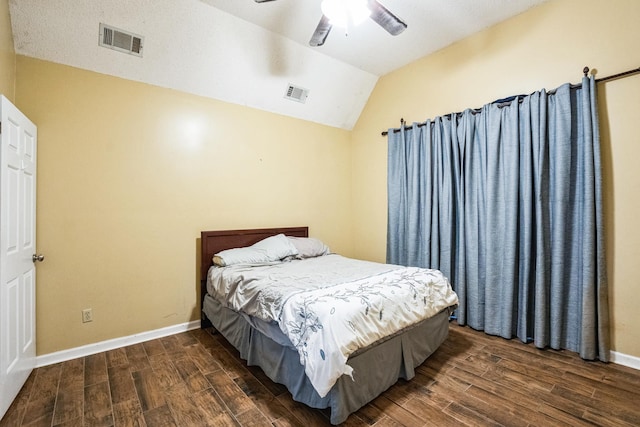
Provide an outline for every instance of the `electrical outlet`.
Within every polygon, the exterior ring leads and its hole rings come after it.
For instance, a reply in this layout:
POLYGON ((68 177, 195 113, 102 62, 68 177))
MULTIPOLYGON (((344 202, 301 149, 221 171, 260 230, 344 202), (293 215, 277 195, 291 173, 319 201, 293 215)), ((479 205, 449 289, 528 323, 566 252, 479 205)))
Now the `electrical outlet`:
POLYGON ((83 323, 90 322, 93 320, 92 311, 92 310, 93 309, 90 308, 82 310, 82 321, 83 323))

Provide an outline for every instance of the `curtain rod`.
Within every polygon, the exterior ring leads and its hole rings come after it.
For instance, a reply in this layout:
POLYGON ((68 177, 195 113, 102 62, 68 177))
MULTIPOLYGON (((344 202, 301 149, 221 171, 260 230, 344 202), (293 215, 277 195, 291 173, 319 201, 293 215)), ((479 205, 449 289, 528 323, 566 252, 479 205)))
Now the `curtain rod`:
MULTIPOLYGON (((604 82, 618 79, 634 75, 640 73, 640 67, 632 69, 619 73, 605 77, 601 78, 595 80, 596 83, 600 83, 604 82)), ((493 102, 496 103, 500 103, 509 102, 517 97, 515 96, 513 97, 507 98, 493 102)), ((589 67, 584 67, 583 72, 585 77, 587 76, 590 70, 589 67)), ((388 135, 388 131, 384 131, 380 133, 383 137, 388 135)), ((401 117, 401 126, 406 122, 401 117)), ((481 109, 475 109, 471 111, 477 112, 481 111, 481 109)), ((457 113, 450 113, 443 116, 450 116, 457 113)), ((394 129, 394 133, 400 132, 400 129, 394 129)), ((417 124, 418 127, 424 126, 426 124, 417 124)), ((409 129, 413 127, 410 126, 404 129, 409 129)), ((577 87, 581 86, 579 83, 577 87)))

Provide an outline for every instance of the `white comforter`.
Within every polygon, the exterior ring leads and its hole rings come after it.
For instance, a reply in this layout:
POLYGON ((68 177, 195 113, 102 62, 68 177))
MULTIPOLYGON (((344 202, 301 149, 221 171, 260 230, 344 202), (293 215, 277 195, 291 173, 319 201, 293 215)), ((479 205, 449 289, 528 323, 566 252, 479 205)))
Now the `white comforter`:
POLYGON ((229 308, 268 321, 277 321, 280 328, 297 349, 309 379, 321 398, 325 396, 339 377, 344 374, 351 375, 353 370, 347 363, 348 357, 355 351, 438 313, 447 307, 456 305, 459 300, 441 271, 376 263, 351 259, 334 254, 320 257, 260 266, 246 266, 212 267, 209 273, 208 292, 229 308))

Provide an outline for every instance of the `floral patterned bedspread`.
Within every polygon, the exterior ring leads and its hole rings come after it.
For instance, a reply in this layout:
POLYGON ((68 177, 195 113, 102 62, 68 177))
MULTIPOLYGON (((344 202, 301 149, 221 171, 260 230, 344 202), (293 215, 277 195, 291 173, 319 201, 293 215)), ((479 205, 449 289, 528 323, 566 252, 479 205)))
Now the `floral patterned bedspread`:
POLYGON ((280 328, 297 349, 306 373, 319 395, 323 398, 342 374, 352 375, 352 369, 347 363, 348 357, 355 351, 434 315, 446 308, 457 305, 458 299, 448 281, 440 271, 413 267, 407 267, 356 260, 334 254, 315 258, 257 266, 246 265, 212 268, 209 273, 208 292, 229 308, 268 321, 277 321, 280 328))

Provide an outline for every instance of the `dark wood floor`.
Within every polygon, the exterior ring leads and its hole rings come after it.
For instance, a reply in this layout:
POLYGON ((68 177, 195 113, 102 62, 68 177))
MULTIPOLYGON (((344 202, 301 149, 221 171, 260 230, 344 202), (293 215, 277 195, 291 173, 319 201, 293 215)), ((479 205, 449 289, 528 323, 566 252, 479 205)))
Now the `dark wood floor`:
MULTIPOLYGON (((197 330, 36 369, 3 419, 0 426, 268 426, 300 426, 309 427, 329 425, 327 411, 313 410, 292 400, 285 388, 272 382, 257 368, 248 368, 221 336, 197 330)), ((439 350, 418 369, 416 377, 410 381, 400 381, 372 402, 350 416, 345 426, 554 426, 600 425, 605 426, 640 426, 640 372, 617 365, 582 361, 574 353, 539 350, 516 341, 492 337, 452 323, 449 337, 439 350)))

